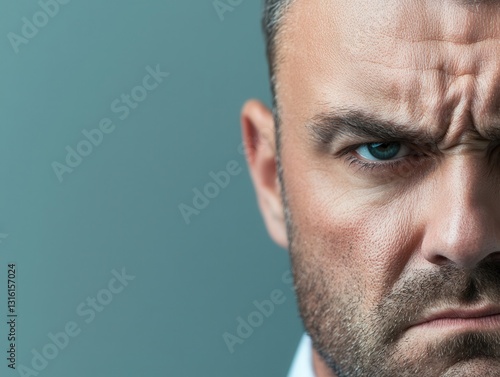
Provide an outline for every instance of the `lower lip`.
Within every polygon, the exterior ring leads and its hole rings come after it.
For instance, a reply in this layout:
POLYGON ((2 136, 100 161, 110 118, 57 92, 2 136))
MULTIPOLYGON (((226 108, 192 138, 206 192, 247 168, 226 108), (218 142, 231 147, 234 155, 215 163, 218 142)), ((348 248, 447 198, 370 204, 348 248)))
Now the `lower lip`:
POLYGON ((434 320, 417 325, 413 326, 413 328, 438 330, 439 329, 470 330, 477 330, 500 329, 500 313, 495 315, 487 316, 475 318, 443 318, 434 320))

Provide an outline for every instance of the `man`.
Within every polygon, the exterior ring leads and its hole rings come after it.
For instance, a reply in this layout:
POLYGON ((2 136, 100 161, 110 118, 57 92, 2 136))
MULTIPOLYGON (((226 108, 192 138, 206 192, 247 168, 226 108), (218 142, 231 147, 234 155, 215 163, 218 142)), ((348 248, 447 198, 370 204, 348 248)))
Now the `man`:
POLYGON ((274 97, 273 113, 255 99, 246 103, 242 112, 242 130, 247 149, 247 158, 262 215, 273 241, 289 250, 301 317, 308 335, 304 338, 290 375, 303 377, 500 376, 500 1, 444 0, 267 0, 264 20, 274 97))

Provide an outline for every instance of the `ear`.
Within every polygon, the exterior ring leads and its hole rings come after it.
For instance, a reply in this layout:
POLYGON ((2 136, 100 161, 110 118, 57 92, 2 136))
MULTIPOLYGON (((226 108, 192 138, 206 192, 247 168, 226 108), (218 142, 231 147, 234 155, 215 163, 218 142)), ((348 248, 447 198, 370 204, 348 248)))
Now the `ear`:
POLYGON ((284 210, 281 198, 281 191, 276 163, 277 159, 277 154, 275 140, 275 126, 272 112, 264 105, 260 102, 255 100, 250 100, 243 106, 241 117, 242 135, 245 146, 245 154, 256 193, 260 210, 271 238, 279 245, 284 248, 288 248, 288 242, 286 232, 286 224, 284 216, 284 210))

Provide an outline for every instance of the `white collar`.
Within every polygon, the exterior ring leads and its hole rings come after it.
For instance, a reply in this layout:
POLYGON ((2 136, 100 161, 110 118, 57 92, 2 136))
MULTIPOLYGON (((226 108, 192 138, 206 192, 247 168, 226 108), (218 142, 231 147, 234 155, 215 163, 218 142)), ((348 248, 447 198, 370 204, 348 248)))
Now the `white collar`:
POLYGON ((287 377, 316 377, 313 370, 312 353, 312 343, 310 337, 305 333, 302 337, 300 343, 296 352, 291 366, 287 377))

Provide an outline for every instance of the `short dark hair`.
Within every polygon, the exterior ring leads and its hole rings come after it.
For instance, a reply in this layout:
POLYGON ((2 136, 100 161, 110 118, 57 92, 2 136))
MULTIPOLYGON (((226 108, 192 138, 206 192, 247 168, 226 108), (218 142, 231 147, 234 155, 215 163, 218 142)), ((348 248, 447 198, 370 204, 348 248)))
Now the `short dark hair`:
POLYGON ((275 140, 277 153, 276 158, 276 166, 280 184, 282 201, 284 208, 284 214, 286 223, 288 242, 290 243, 292 239, 293 229, 291 214, 289 210, 288 202, 283 179, 283 167, 281 161, 281 135, 280 118, 278 102, 276 94, 276 79, 277 63, 279 59, 277 59, 277 41, 280 29, 283 23, 283 19, 286 12, 293 0, 264 0, 264 5, 262 21, 262 25, 265 41, 269 72, 270 85, 272 97, 272 107, 275 126, 275 140))
POLYGON ((276 80, 275 75, 277 68, 277 40, 279 32, 283 22, 283 18, 286 10, 293 0, 264 0, 264 5, 262 21, 262 27, 265 39, 266 49, 269 70, 269 74, 273 104, 273 109, 277 106, 276 96, 276 80))

